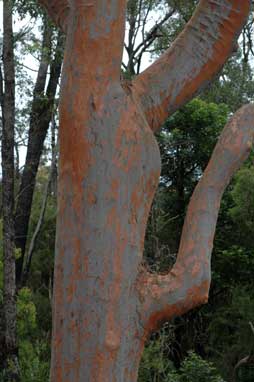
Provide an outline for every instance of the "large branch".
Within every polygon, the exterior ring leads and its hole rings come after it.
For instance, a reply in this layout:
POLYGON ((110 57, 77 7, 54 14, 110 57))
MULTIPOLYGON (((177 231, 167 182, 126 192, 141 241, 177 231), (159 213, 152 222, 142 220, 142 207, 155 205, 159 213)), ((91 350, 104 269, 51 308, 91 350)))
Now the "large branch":
POLYGON ((54 23, 58 26, 65 32, 66 32, 69 12, 69 4, 68 0, 38 0, 41 5, 45 8, 48 14, 54 23))
POLYGON ((148 332, 155 329, 161 320, 170 319, 174 316, 180 315, 201 304, 207 302, 210 283, 210 262, 214 236, 219 208, 222 195, 232 176, 249 155, 254 139, 254 104, 243 107, 236 113, 223 130, 209 163, 191 198, 184 224, 177 261, 175 265, 167 275, 157 275, 146 272, 142 273, 138 284, 142 303, 141 315, 142 321, 148 332))
POLYGON ((155 131, 159 129, 169 115, 175 111, 194 96, 199 91, 215 76, 222 67, 234 48, 235 43, 242 29, 250 10, 251 0, 201 0, 194 15, 183 31, 168 50, 153 64, 133 81, 133 88, 141 104, 151 128, 155 131))

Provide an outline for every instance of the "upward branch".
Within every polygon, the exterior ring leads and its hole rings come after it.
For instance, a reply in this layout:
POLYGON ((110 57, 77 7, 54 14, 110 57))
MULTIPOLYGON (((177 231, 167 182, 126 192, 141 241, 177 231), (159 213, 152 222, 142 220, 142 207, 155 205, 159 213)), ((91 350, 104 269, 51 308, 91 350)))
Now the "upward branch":
POLYGON ((159 324, 160 320, 170 319, 174 316, 180 315, 197 306, 207 301, 210 283, 210 262, 216 223, 222 195, 232 176, 249 155, 254 139, 254 105, 250 104, 241 108, 229 122, 224 129, 216 146, 210 161, 203 175, 194 192, 189 205, 183 229, 179 251, 175 265, 167 275, 156 275, 148 273, 142 274, 139 282, 140 292, 143 307, 141 312, 142 320, 148 331, 152 330, 159 324))
POLYGON ((67 23, 69 12, 69 4, 68 0, 39 0, 39 2, 46 10, 48 14, 54 23, 60 27, 65 33, 67 28, 67 23))
POLYGON ((219 0, 201 0, 194 15, 185 28, 170 48, 153 64, 133 81, 133 85, 134 91, 137 95, 151 128, 155 131, 159 129, 167 117, 189 100, 209 82, 219 71, 233 50, 235 42, 239 35, 250 10, 251 0, 219 0))

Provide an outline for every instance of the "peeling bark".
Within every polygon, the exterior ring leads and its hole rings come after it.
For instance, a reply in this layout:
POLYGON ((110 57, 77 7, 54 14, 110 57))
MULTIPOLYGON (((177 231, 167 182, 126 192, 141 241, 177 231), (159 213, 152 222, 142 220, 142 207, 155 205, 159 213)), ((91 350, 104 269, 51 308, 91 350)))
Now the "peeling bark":
POLYGON ((203 177, 195 191, 188 210, 176 265, 168 275, 152 275, 144 270, 142 264, 145 231, 150 208, 160 175, 160 153, 153 133, 169 114, 185 102, 218 71, 227 58, 248 13, 251 1, 202 1, 194 17, 172 49, 128 87, 121 87, 120 72, 125 22, 126 0, 70 0, 67 39, 61 88, 60 117, 60 144, 57 234, 54 288, 51 382, 83 381, 104 382, 133 382, 137 380, 138 366, 146 337, 161 322, 207 301, 210 281, 210 255, 220 201, 224 189, 233 173, 247 156, 253 140, 253 106, 247 106, 240 110, 225 128, 203 177), (197 56, 190 56, 188 48, 196 50, 197 56))

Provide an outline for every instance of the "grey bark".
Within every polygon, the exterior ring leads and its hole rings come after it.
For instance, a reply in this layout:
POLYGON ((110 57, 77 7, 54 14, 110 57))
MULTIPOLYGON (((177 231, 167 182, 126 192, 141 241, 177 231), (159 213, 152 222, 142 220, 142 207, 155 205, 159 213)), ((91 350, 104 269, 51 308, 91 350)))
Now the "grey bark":
POLYGON ((4 276, 3 299, 3 306, 4 334, 3 338, 1 359, 4 372, 3 380, 10 381, 19 381, 19 373, 17 347, 16 324, 16 291, 15 268, 14 222, 14 137, 15 115, 15 75, 14 52, 12 20, 12 2, 8 0, 3 1, 3 23, 4 27, 3 48, 4 93, 3 95, 2 112, 3 127, 2 136, 2 190, 3 212, 3 234, 4 276))

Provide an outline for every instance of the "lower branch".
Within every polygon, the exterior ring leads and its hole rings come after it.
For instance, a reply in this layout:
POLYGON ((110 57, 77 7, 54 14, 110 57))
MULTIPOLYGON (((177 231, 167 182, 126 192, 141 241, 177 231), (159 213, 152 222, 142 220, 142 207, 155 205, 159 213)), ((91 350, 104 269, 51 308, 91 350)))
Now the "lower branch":
POLYGON ((249 104, 241 108, 231 119, 225 127, 218 141, 208 165, 193 194, 189 205, 184 225, 176 264, 167 275, 156 275, 144 271, 140 276, 138 286, 142 303, 141 314, 142 321, 148 333, 156 328, 161 321, 170 319, 175 316, 180 315, 201 304, 207 302, 210 284, 210 277, 211 273, 210 264, 213 242, 219 209, 222 195, 232 176, 237 171, 249 154, 253 143, 254 135, 254 104, 249 104))

